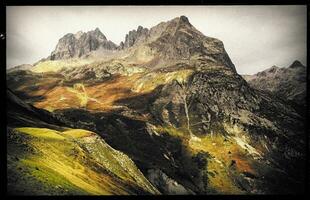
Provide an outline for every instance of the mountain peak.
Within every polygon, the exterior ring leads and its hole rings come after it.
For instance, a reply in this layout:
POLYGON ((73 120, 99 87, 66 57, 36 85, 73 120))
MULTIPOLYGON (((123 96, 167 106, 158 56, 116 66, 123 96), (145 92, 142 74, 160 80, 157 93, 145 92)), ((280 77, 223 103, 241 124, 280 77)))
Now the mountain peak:
POLYGON ((270 73, 274 73, 280 68, 274 65, 272 67, 266 70, 266 72, 270 73))
POLYGON ((180 21, 185 23, 189 23, 189 21, 187 17, 183 15, 181 16, 180 17, 180 21))
POLYGON ((78 39, 85 33, 83 31, 79 31, 74 35, 76 39, 78 39))
POLYGON ((182 15, 183 16, 177 17, 175 18, 170 21, 171 22, 174 24, 174 23, 177 24, 191 25, 188 18, 186 16, 182 15))
POLYGON ((128 31, 130 32, 127 34, 126 35, 123 47, 121 45, 121 48, 128 48, 132 46, 138 42, 144 40, 147 36, 149 30, 147 28, 143 28, 140 24, 137 29, 137 30, 128 31))
POLYGON ((289 68, 293 68, 304 67, 304 66, 300 61, 296 60, 289 66, 289 68))
POLYGON ((65 35, 65 36, 60 39, 55 49, 51 54, 50 59, 52 60, 67 59, 75 57, 80 57, 85 55, 92 51, 94 51, 100 48, 101 48, 109 50, 114 50, 118 47, 112 42, 107 40, 107 39, 98 27, 93 30, 89 31, 85 33, 85 32, 80 31, 75 34, 70 33, 65 35))
POLYGON ((88 32, 90 34, 92 34, 96 37, 104 39, 102 40, 107 40, 107 39, 103 33, 102 33, 98 27, 96 28, 94 28, 96 29, 88 32))

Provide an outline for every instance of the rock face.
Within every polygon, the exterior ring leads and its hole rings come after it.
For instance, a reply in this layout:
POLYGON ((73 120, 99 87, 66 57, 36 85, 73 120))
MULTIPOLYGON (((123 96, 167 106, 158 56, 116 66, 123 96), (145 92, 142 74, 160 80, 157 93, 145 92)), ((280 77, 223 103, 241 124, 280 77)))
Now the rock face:
POLYGON ((306 75, 307 75, 306 71, 306 67, 298 61, 296 60, 288 67, 282 68, 275 66, 258 73, 254 75, 248 75, 244 76, 244 77, 250 85, 253 88, 270 92, 279 97, 290 100, 300 105, 305 105, 306 101, 306 84, 307 80, 306 75))
POLYGON ((97 27, 95 30, 84 33, 85 32, 79 32, 75 34, 70 33, 65 35, 64 37, 60 39, 57 45, 55 50, 51 53, 50 58, 52 60, 66 59, 76 57, 81 57, 92 51, 98 50, 100 48, 108 50, 116 50, 117 46, 112 42, 108 40, 107 39, 101 32, 97 27))

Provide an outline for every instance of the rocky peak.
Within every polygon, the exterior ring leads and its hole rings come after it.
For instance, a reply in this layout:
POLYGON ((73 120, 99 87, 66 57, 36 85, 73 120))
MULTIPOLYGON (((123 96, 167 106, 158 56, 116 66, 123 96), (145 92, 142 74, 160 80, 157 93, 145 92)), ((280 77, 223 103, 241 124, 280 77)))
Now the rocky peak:
POLYGON ((189 23, 189 21, 187 17, 182 15, 181 17, 180 15, 180 21, 186 23, 190 24, 189 23))
POLYGON ((291 68, 295 68, 304 67, 304 66, 300 61, 296 60, 288 67, 291 68))
POLYGON ((50 59, 53 60, 65 59, 77 57, 81 57, 87 54, 92 51, 94 51, 100 48, 108 50, 114 50, 118 47, 112 42, 107 40, 107 39, 104 35, 100 30, 99 28, 94 29, 96 30, 92 30, 85 33, 85 32, 80 31, 75 34, 69 33, 62 37, 59 41, 55 49, 51 54, 50 59))
POLYGON ((277 70, 280 68, 274 65, 266 71, 270 72, 268 73, 273 73, 277 71, 277 70))
POLYGON ((183 16, 177 17, 175 18, 170 21, 170 23, 176 23, 177 25, 181 25, 190 26, 190 27, 192 26, 187 17, 182 15, 183 16))
POLYGON ((84 34, 86 34, 84 32, 80 31, 78 32, 74 35, 76 39, 78 39, 84 34))
POLYGON ((96 38, 101 38, 99 39, 107 40, 107 39, 104 35, 100 30, 98 27, 96 29, 88 32, 90 35, 96 38))
POLYGON ((204 62, 204 65, 224 65, 236 71, 234 65, 226 52, 224 47, 223 42, 215 38, 208 37, 199 31, 189 22, 188 18, 184 16, 180 16, 173 19, 167 22, 161 23, 150 29, 149 34, 148 46, 153 50, 158 51, 163 59, 168 60, 176 60, 181 61, 183 60, 187 62, 196 59, 204 62))
POLYGON ((134 45, 140 41, 144 41, 146 38, 149 30, 146 28, 141 27, 143 26, 138 26, 137 30, 135 30, 129 31, 128 35, 127 33, 125 38, 124 47, 122 48, 128 48, 134 45))

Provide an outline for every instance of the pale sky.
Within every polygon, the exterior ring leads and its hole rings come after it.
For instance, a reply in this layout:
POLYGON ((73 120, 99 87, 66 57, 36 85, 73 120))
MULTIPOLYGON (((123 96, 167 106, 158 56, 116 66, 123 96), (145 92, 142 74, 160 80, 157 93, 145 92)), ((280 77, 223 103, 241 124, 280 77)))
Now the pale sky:
POLYGON ((306 6, 69 6, 7 6, 7 68, 22 64, 32 64, 43 58, 47 57, 54 50, 59 39, 67 33, 75 33, 81 30, 85 32, 98 27, 107 38, 117 44, 124 40, 126 34, 140 25, 147 28, 154 26, 163 21, 167 21, 176 17, 183 15, 187 16, 191 24, 204 34, 208 36, 217 38, 224 42, 225 49, 234 63, 239 74, 253 74, 275 65, 282 67, 288 66, 295 60, 299 60, 306 66, 306 37, 307 23, 306 6))

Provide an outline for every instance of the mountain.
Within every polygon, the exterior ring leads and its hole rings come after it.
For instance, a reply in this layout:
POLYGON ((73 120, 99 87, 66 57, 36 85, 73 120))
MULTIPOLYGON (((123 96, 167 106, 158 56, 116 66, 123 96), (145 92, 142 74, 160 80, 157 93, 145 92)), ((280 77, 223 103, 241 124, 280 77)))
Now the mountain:
POLYGON ((84 33, 86 32, 81 32, 81 31, 75 34, 69 33, 62 37, 59 41, 57 45, 55 50, 51 53, 50 58, 50 60, 54 60, 65 59, 76 57, 80 57, 92 51, 98 50, 100 48, 108 50, 114 50, 118 47, 112 42, 107 40, 107 38, 103 35, 99 29, 100 28, 95 28, 97 29, 84 33))
POLYGON ((6 74, 8 87, 28 103, 39 109, 49 110, 63 124, 74 129, 82 129, 95 133, 111 147, 127 155, 153 186, 162 194, 294 194, 303 192, 305 157, 304 117, 287 101, 263 90, 258 90, 252 87, 236 71, 235 67, 225 50, 224 45, 220 40, 205 36, 194 27, 184 15, 165 22, 148 29, 141 27, 128 33, 123 43, 114 50, 94 50, 79 58, 56 60, 43 60, 27 71, 17 71, 6 74))
POLYGON ((250 86, 256 89, 262 90, 270 92, 279 97, 290 100, 300 105, 306 105, 306 86, 307 78, 306 67, 296 60, 289 66, 285 68, 282 68, 275 66, 253 75, 248 75, 244 76, 245 80, 250 84, 250 86))
POLYGON ((231 61, 225 50, 222 42, 217 39, 205 36, 190 24, 189 20, 185 16, 181 16, 166 22, 163 22, 153 27, 149 30, 140 26, 135 30, 129 31, 125 38, 125 41, 118 46, 107 40, 105 36, 98 29, 84 33, 80 32, 76 34, 68 34, 59 40, 56 48, 51 54, 48 60, 36 63, 31 71, 39 72, 54 71, 64 68, 74 68, 93 63, 97 63, 96 65, 104 63, 104 65, 118 63, 125 65, 130 64, 150 68, 165 68, 180 63, 194 65, 198 65, 202 64, 206 65, 219 66, 224 65, 235 70, 235 66, 231 61), (58 61, 72 58, 72 59, 81 57, 90 58, 72 62, 70 61, 58 61), (51 66, 46 69, 46 65, 51 66))

